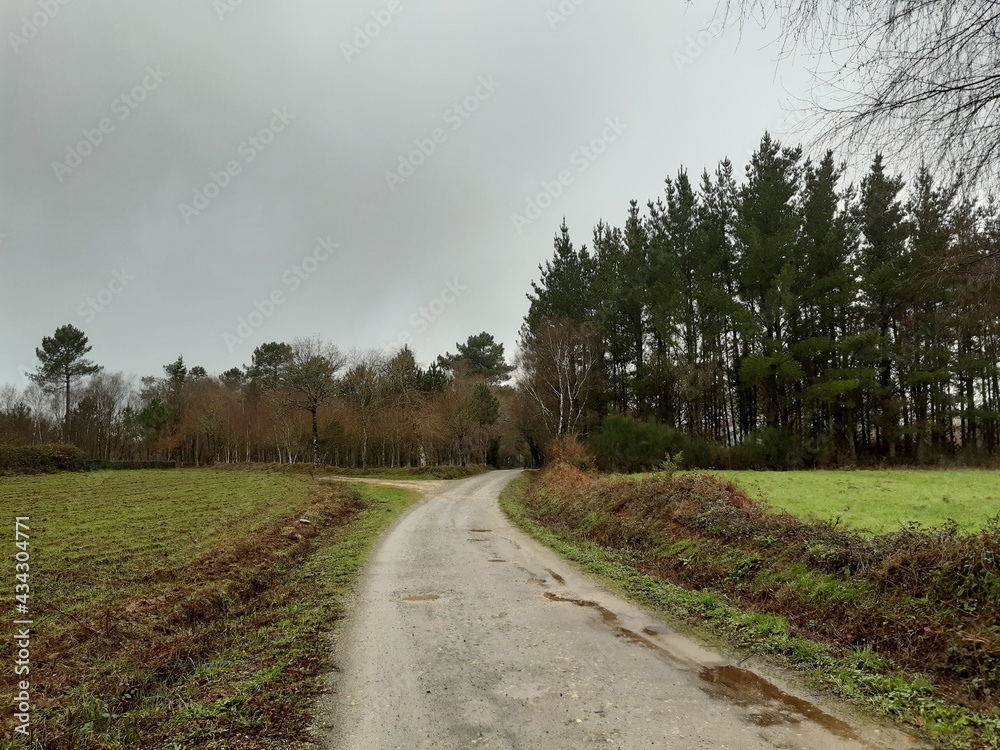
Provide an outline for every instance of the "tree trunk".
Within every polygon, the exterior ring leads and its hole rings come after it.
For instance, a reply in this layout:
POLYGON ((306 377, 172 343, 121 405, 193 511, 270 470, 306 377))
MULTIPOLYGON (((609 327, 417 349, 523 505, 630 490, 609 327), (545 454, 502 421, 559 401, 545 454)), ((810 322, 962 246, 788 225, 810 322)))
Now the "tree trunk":
POLYGON ((314 465, 319 463, 318 446, 318 434, 317 411, 317 407, 310 408, 311 417, 312 437, 312 459, 314 465))
POLYGON ((71 378, 69 373, 67 371, 65 378, 65 407, 64 430, 64 442, 70 442, 70 386, 71 378))

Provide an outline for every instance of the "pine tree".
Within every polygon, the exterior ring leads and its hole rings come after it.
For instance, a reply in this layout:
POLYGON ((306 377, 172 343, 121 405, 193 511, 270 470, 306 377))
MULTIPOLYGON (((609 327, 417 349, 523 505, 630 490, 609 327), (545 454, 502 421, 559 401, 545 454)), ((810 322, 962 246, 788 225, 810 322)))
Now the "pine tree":
POLYGON ((40 348, 36 348, 36 355, 39 360, 35 373, 30 376, 32 380, 48 390, 62 389, 65 409, 63 431, 64 439, 69 439, 71 414, 71 389, 84 377, 99 372, 102 368, 85 357, 92 349, 84 332, 68 324, 56 329, 54 335, 44 337, 40 348))
POLYGON ((594 270, 594 263, 585 245, 577 252, 570 239, 569 230, 564 219, 554 240, 555 251, 552 259, 539 266, 541 277, 538 283, 532 282, 533 294, 528 295, 530 306, 525 321, 528 333, 543 319, 562 317, 579 322, 591 321, 594 315, 593 300, 591 294, 594 270))
POLYGON ((909 232, 901 199, 904 183, 900 176, 891 177, 886 174, 882 156, 877 154, 867 175, 862 181, 857 211, 862 237, 858 258, 861 298, 860 303, 862 328, 877 332, 872 360, 878 371, 876 384, 869 392, 866 421, 874 431, 877 454, 895 458, 899 439, 903 392, 894 367, 904 311, 904 295, 900 281, 906 267, 906 243, 909 232))

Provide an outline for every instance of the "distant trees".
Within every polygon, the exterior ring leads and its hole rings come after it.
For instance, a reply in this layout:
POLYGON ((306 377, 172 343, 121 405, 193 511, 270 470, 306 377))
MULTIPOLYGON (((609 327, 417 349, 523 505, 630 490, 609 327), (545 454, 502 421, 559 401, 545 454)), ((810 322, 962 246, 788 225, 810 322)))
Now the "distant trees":
POLYGON ((318 411, 320 407, 329 402, 337 393, 337 374, 344 366, 346 360, 343 354, 333 345, 315 337, 296 339, 290 346, 290 353, 269 372, 264 380, 265 388, 282 402, 292 407, 306 411, 310 415, 312 459, 313 463, 319 463, 318 411))
MULTIPOLYGON (((64 380, 46 390, 35 384, 22 390, 10 385, 0 389, 0 442, 33 443, 67 439, 85 448, 92 457, 103 459, 165 459, 194 464, 252 461, 297 462, 302 460, 358 467, 443 464, 487 460, 496 465, 519 461, 525 446, 512 417, 515 404, 513 390, 502 383, 513 369, 504 359, 502 345, 486 332, 470 336, 455 354, 448 354, 422 368, 408 347, 390 354, 366 349, 344 354, 337 347, 316 337, 260 344, 245 367, 231 367, 216 378, 199 366, 189 367, 182 355, 162 367, 161 377, 143 376, 140 385, 120 373, 91 372, 82 356, 75 362, 92 376, 71 379, 71 430, 60 427, 64 380)), ((84 340, 81 354, 90 351, 84 340)))
POLYGON ((356 352, 352 358, 352 363, 341 382, 340 391, 352 407, 361 429, 360 468, 368 468, 368 445, 370 432, 374 419, 388 398, 387 363, 381 352, 371 351, 356 352))
POLYGON ((47 389, 62 389, 64 396, 64 420, 63 431, 68 440, 72 407, 71 388, 80 382, 82 378, 100 371, 101 367, 88 360, 85 355, 91 351, 87 336, 73 325, 69 324, 57 328, 53 336, 44 337, 40 348, 36 348, 36 355, 39 361, 35 372, 30 376, 32 380, 47 389))
POLYGON ((926 461, 948 455, 975 461, 1000 452, 1000 363, 998 348, 1000 303, 996 288, 976 270, 1000 252, 1000 205, 962 196, 960 179, 942 183, 924 167, 908 186, 877 156, 858 186, 847 184, 831 151, 814 160, 765 134, 738 185, 727 159, 694 184, 683 169, 666 181, 664 194, 642 212, 634 200, 627 207, 622 228, 599 222, 593 232, 593 249, 573 246, 565 221, 558 229, 552 258, 540 267, 523 327, 518 377, 520 425, 537 447, 540 436, 596 432, 605 416, 619 414, 672 427, 705 446, 760 445, 787 454, 788 465, 885 460, 926 461))

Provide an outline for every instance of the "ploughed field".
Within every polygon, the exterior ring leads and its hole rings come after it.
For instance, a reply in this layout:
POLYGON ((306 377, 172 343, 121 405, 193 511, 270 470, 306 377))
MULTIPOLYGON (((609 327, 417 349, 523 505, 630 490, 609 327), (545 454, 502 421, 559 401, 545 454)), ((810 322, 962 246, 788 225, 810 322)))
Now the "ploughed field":
MULTIPOLYGON (((16 746, 78 749, 188 746, 239 748, 293 748, 307 741, 311 706, 328 663, 326 634, 341 615, 341 604, 372 541, 415 497, 415 492, 270 473, 179 469, 54 474, 0 479, 0 506, 14 536, 14 518, 27 516, 30 565, 28 616, 33 621, 30 652, 31 743, 16 746)), ((5 668, 0 687, 5 695, 15 695, 15 675, 5 668)), ((4 720, 4 737, 16 737, 10 710, 4 720)), ((12 568, 7 610, 12 611, 14 590, 12 568)))

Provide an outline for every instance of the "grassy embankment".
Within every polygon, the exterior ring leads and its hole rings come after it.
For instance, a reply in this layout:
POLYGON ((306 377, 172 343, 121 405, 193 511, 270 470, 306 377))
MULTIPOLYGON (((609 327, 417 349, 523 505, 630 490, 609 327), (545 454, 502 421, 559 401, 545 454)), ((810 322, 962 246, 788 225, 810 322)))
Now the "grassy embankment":
MULTIPOLYGON (((766 510, 728 481, 692 473, 674 478, 602 479, 559 463, 543 472, 514 480, 501 497, 501 505, 514 522, 585 569, 682 626, 721 637, 738 648, 802 670, 810 680, 875 713, 892 717, 908 730, 947 748, 1000 747, 1000 530, 993 524, 974 534, 959 531, 957 525, 924 530, 909 527, 881 535, 862 534, 830 522, 804 520, 766 510)), ((954 485, 978 472, 951 473, 954 485)), ((840 495, 834 503, 850 502, 840 495)))
MULTIPOLYGON (((30 516, 32 649, 31 686, 33 710, 31 743, 11 742, 11 711, 7 711, 2 747, 88 750, 126 748, 299 748, 307 746, 311 707, 329 663, 328 633, 342 614, 342 602, 375 539, 417 496, 412 492, 384 487, 319 483, 302 476, 184 469, 167 471, 101 472, 0 479, 0 505, 13 530, 13 516, 30 516)), ((11 695, 13 675, 7 669, 1 680, 3 695, 11 695)))

